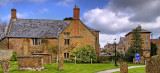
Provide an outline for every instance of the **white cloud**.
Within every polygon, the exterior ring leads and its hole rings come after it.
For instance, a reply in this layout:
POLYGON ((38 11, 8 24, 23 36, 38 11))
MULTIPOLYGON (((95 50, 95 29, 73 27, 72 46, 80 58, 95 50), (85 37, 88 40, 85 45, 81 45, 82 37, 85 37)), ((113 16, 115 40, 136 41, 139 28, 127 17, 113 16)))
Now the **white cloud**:
POLYGON ((47 1, 48 0, 0 0, 0 5, 5 6, 12 4, 14 2, 18 2, 27 1, 31 2, 40 3, 47 1))
POLYGON ((120 10, 116 12, 113 11, 113 9, 109 9, 112 7, 108 6, 107 7, 100 9, 101 8, 97 8, 84 12, 83 17, 81 17, 81 18, 84 23, 89 25, 89 26, 98 30, 100 30, 100 43, 101 47, 102 47, 108 43, 106 42, 111 43, 113 43, 113 38, 116 37, 117 39, 117 44, 121 35, 122 38, 123 36, 124 38, 125 34, 132 30, 134 28, 138 26, 138 24, 141 24, 142 28, 143 29, 148 30, 152 32, 154 37, 152 38, 156 38, 160 36, 160 16, 156 18, 157 19, 153 22, 146 22, 130 21, 130 19, 134 14, 135 13, 131 13, 127 11, 120 11, 120 10))
POLYGON ((128 31, 129 30, 133 28, 131 27, 134 27, 133 23, 132 23, 128 20, 130 16, 126 14, 118 12, 120 13, 117 14, 113 12, 107 8, 102 9, 96 8, 97 9, 93 9, 84 13, 82 18, 82 22, 83 20, 86 24, 90 24, 91 26, 92 27, 101 31, 101 33, 112 34, 114 34, 128 31))
POLYGON ((57 5, 61 5, 66 6, 73 5, 75 1, 76 0, 59 0, 61 1, 57 2, 57 5))
MULTIPOLYGON (((27 13, 17 13, 17 18, 25 18, 29 15, 27 13)), ((7 21, 8 23, 11 17, 11 15, 9 14, 3 17, 2 18, 2 22, 6 22, 7 21)))

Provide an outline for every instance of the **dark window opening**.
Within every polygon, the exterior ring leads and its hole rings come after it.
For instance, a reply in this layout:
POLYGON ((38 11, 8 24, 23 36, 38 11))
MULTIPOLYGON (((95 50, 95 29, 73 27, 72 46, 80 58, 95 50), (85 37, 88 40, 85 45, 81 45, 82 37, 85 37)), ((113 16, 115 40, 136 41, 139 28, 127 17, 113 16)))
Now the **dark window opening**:
POLYGON ((41 45, 41 39, 40 39, 34 38, 36 39, 32 38, 32 45, 41 45))
POLYGON ((65 39, 65 45, 69 45, 69 39, 65 39))
POLYGON ((66 53, 64 53, 64 58, 66 58, 66 53))

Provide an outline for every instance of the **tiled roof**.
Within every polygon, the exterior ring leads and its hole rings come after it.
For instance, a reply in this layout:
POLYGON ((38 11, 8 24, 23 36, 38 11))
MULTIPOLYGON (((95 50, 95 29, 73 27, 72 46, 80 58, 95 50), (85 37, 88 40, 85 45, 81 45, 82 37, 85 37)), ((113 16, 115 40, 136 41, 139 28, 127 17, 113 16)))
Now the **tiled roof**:
MULTIPOLYGON (((150 33, 152 32, 147 30, 141 29, 142 30, 138 32, 141 33, 150 33)), ((126 36, 130 34, 131 33, 133 33, 133 30, 127 34, 126 35, 126 36)))
MULTIPOLYGON (((8 38, 9 37, 13 37, 16 38, 14 37, 25 38, 58 38, 59 34, 68 26, 71 21, 58 20, 54 20, 40 19, 18 19, 15 21, 13 21, 9 34, 8 38)), ((89 27, 86 27, 91 31, 98 31, 89 27)))
POLYGON ((159 45, 160 43, 160 39, 151 39, 151 43, 152 42, 159 45))
POLYGON ((38 19, 18 19, 15 21, 13 21, 9 34, 8 38, 9 37, 17 37, 32 38, 57 38, 60 33, 64 30, 71 21, 56 20, 52 20, 38 19))

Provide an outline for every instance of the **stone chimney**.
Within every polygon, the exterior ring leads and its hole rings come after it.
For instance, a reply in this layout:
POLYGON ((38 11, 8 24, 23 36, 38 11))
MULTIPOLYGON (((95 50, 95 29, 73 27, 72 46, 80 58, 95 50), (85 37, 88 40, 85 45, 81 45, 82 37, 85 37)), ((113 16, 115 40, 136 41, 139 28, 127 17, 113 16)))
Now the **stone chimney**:
POLYGON ((13 19, 17 19, 16 14, 16 9, 11 9, 11 18, 13 19))
POLYGON ((75 5, 73 16, 73 29, 74 35, 77 35, 75 36, 79 35, 79 21, 80 9, 79 7, 75 5))
POLYGON ((141 29, 141 25, 139 24, 137 28, 140 29, 141 29))
POLYGON ((76 6, 75 4, 74 12, 73 19, 79 19, 80 11, 80 10, 79 6, 76 6))

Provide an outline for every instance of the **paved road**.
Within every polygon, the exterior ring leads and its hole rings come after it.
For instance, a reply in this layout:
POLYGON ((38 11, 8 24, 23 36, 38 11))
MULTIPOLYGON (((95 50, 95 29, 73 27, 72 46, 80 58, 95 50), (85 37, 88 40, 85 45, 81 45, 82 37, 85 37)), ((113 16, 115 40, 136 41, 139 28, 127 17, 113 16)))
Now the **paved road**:
MULTIPOLYGON (((106 71, 96 72, 99 73, 112 73, 113 72, 120 71, 120 68, 116 68, 118 69, 105 70, 106 71)), ((143 66, 132 66, 128 67, 128 69, 140 67, 144 67, 146 65, 141 65, 143 66)))

